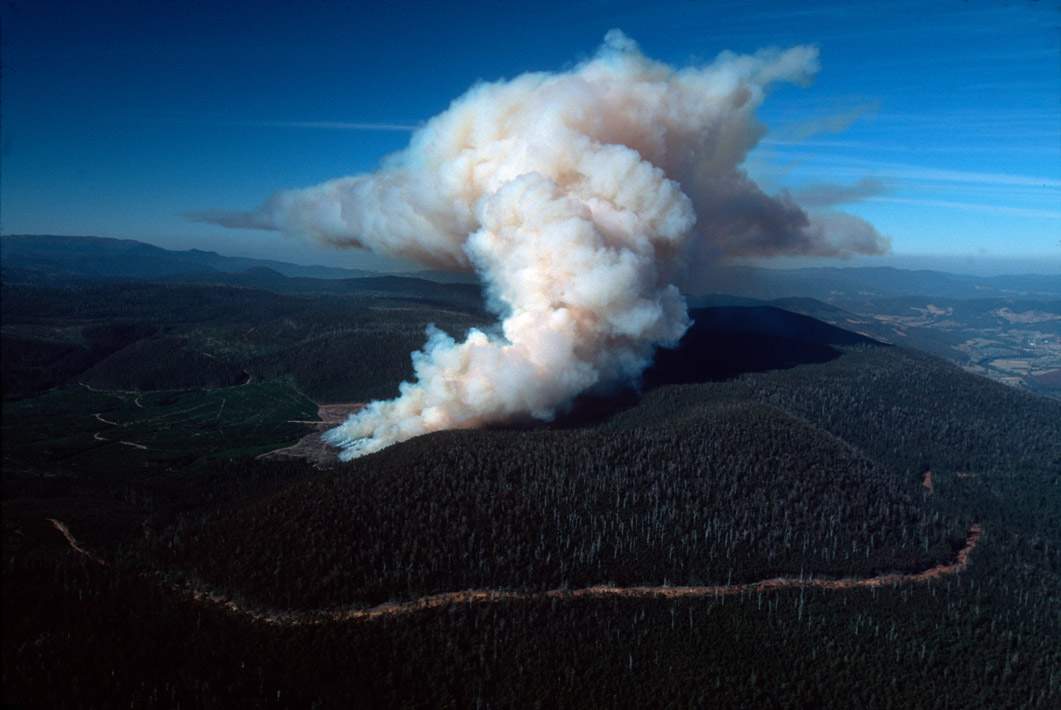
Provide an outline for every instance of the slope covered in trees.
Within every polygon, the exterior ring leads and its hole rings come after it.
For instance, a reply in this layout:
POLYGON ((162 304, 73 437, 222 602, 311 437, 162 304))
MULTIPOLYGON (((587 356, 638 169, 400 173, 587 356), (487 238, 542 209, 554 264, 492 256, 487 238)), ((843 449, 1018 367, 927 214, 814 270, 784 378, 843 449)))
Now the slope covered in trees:
POLYGON ((478 288, 462 284, 430 285, 415 279, 364 279, 386 295, 342 294, 285 295, 257 289, 201 284, 178 285, 130 283, 61 288, 7 285, 0 308, 3 318, 3 392, 5 399, 24 397, 82 381, 95 386, 146 391, 200 387, 223 387, 250 377, 255 380, 293 376, 299 389, 319 401, 359 401, 396 395, 398 383, 412 376, 410 353, 423 345, 429 322, 460 337, 469 327, 487 322, 472 298, 478 288))
POLYGON ((336 367, 321 381, 341 400, 391 388, 405 375, 380 360, 407 362, 407 347, 431 320, 457 334, 484 315, 407 298, 288 296, 220 286, 139 286, 12 290, 3 302, 5 337, 61 343, 95 354, 87 368, 147 339, 173 338, 255 376, 247 386, 136 393, 72 386, 82 372, 64 365, 65 387, 3 403, 3 677, 5 701, 28 707, 87 706, 350 707, 351 698, 368 707, 660 706, 691 707, 1057 707, 1061 694, 1061 405, 971 376, 926 355, 854 341, 815 326, 785 333, 793 318, 751 327, 753 311, 697 313, 704 343, 675 351, 692 376, 667 380, 665 358, 638 393, 587 403, 554 423, 429 435, 325 471, 300 461, 257 460, 255 456, 311 432, 315 406, 299 389, 296 366, 314 373, 338 361, 365 365, 336 367), (710 598, 544 598, 533 593, 566 585, 732 583, 783 575, 844 576, 920 570, 953 560, 974 522, 984 530, 967 568, 929 582, 847 590, 778 589, 710 598), (189 596, 187 588, 219 592, 251 608, 336 609, 472 587, 523 589, 527 598, 446 606, 368 620, 266 625, 189 596), (61 519, 101 566, 72 549, 47 518, 61 519), (740 359, 711 355, 736 344, 740 359))
MULTIPOLYGON (((932 522, 933 511, 922 505, 918 478, 895 476, 836 439, 774 409, 730 402, 675 422, 599 431, 455 432, 423 437, 354 463, 324 479, 314 479, 238 513, 226 511, 204 526, 197 520, 175 528, 155 542, 158 556, 184 574, 252 602, 284 609, 369 604, 471 588, 551 589, 608 583, 621 585, 737 583, 794 573, 839 576, 922 569, 951 556, 947 525, 932 522)), ((963 541, 966 528, 955 522, 952 537, 963 541)))
MULTIPOLYGON (((254 603, 293 608, 370 604, 471 587, 544 589, 567 586, 745 582, 788 573, 839 576, 922 569, 953 554, 982 510, 942 510, 921 484, 929 468, 941 486, 959 489, 970 474, 1007 488, 1034 477, 1051 487, 1061 472, 1061 406, 981 381, 936 360, 888 349, 848 350, 841 362, 746 376, 736 381, 651 390, 639 404, 589 428, 570 430, 448 432, 420 438, 346 465, 331 476, 310 481, 238 513, 222 512, 212 522, 188 521, 156 541, 155 552, 182 575, 254 603)), ((1046 523, 1058 502, 1055 494, 1021 510, 1020 517, 1046 523)))

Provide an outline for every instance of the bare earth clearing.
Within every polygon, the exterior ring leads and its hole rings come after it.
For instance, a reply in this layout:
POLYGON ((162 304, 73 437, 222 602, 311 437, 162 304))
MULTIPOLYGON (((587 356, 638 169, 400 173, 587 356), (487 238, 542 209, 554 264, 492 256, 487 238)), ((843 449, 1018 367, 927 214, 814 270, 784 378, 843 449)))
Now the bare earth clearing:
POLYGON ((277 459, 302 458, 312 463, 318 468, 324 468, 335 464, 338 460, 339 448, 326 445, 320 438, 321 433, 343 423, 351 415, 357 412, 365 406, 362 402, 351 404, 339 404, 321 405, 318 409, 318 417, 321 421, 298 421, 294 423, 315 424, 315 432, 305 436, 292 446, 268 452, 257 457, 261 459, 277 459))
MULTIPOLYGON (((713 598, 765 591, 802 588, 813 588, 835 591, 890 586, 905 583, 925 583, 959 573, 968 566, 970 554, 980 541, 982 529, 979 525, 972 525, 965 544, 951 564, 940 564, 919 573, 880 575, 868 578, 818 579, 811 577, 781 577, 745 584, 709 586, 660 586, 616 587, 601 585, 580 589, 556 589, 543 592, 528 592, 493 590, 468 590, 432 595, 401 603, 385 603, 368 609, 285 611, 247 608, 221 596, 164 582, 167 587, 186 598, 223 608, 254 621, 283 626, 323 623, 333 621, 359 621, 388 616, 398 616, 429 609, 469 603, 485 603, 537 599, 562 599, 621 597, 631 598, 713 598)), ((49 518, 54 527, 64 536, 71 548, 97 564, 110 567, 108 563, 82 548, 62 522, 49 518)))

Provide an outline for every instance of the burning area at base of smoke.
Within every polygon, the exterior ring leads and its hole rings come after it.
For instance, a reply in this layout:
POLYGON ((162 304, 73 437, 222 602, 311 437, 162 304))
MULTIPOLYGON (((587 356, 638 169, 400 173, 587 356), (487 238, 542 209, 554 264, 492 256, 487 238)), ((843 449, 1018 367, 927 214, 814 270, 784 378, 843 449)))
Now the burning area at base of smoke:
POLYGON ((685 303, 677 285, 699 264, 727 257, 807 254, 836 256, 887 251, 887 243, 870 224, 848 214, 817 220, 785 195, 767 196, 740 166, 766 131, 754 116, 771 83, 808 83, 819 68, 816 48, 803 46, 743 56, 725 53, 709 65, 677 69, 644 57, 633 41, 613 29, 595 57, 564 73, 528 73, 510 80, 478 84, 416 132, 407 148, 389 157, 379 171, 276 194, 253 213, 204 212, 197 218, 224 226, 269 229, 308 235, 330 245, 364 248, 438 269, 475 270, 485 287, 490 308, 500 319, 498 335, 472 330, 461 343, 433 329, 423 350, 413 354, 416 381, 403 383, 397 399, 374 402, 324 437, 350 459, 426 432, 471 427, 529 417, 547 419, 586 389, 637 379, 658 347, 676 344, 689 325, 685 303))

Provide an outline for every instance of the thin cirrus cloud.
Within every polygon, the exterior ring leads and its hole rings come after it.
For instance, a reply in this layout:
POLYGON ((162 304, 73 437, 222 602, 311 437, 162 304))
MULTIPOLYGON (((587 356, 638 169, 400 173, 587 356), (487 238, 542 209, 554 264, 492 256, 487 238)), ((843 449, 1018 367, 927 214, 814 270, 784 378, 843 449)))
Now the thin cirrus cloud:
POLYGON ((814 136, 826 134, 838 134, 847 131, 855 122, 863 117, 875 114, 879 108, 879 102, 865 102, 843 111, 824 116, 788 126, 778 132, 775 141, 782 144, 787 143, 800 143, 814 136))
POLYGON ((224 122, 229 125, 253 127, 282 128, 320 129, 329 130, 369 131, 382 131, 411 132, 417 129, 416 125, 396 123, 389 123, 326 121, 281 121, 259 120, 249 120, 245 121, 230 121, 224 122))
POLYGON ((802 171, 806 174, 817 174, 843 178, 872 176, 879 179, 915 182, 954 183, 989 186, 1061 189, 1061 180, 1053 177, 994 172, 972 171, 944 168, 933 168, 909 164, 838 157, 817 156, 813 164, 803 164, 802 171))
POLYGON ((938 168, 927 168, 913 165, 893 163, 863 164, 848 171, 857 170, 863 174, 869 172, 880 177, 911 181, 963 183, 985 185, 1038 187, 1060 189, 1061 180, 1043 176, 1035 176, 938 168))
MULTIPOLYGON (((820 209, 853 202, 904 205, 1015 218, 1061 220, 1061 211, 1055 207, 1061 203, 1061 179, 1040 175, 928 167, 899 162, 860 159, 837 155, 827 156, 806 156, 788 167, 766 167, 764 172, 793 177, 794 169, 806 183, 790 189, 790 194, 797 203, 809 209, 820 209)), ((824 140, 822 147, 842 150, 853 146, 841 146, 824 140)))
POLYGON ((954 209, 973 212, 1008 216, 1053 219, 1061 219, 1061 210, 1055 210, 1017 207, 1005 205, 959 202, 943 200, 890 197, 877 196, 866 200, 871 202, 901 204, 928 207, 954 209))
MULTIPOLYGON (((919 144, 916 148, 890 145, 882 141, 871 142, 858 140, 819 140, 815 139, 795 141, 768 138, 760 142, 763 149, 771 149, 779 152, 784 149, 787 155, 794 155, 789 150, 795 148, 800 149, 853 151, 870 152, 879 154, 890 153, 946 154, 997 153, 999 149, 995 144, 961 145, 925 145, 919 144)), ((1042 154, 1042 147, 1036 144, 1030 143, 1023 145, 1008 144, 1005 149, 1010 153, 1021 153, 1042 154)))
POLYGON ((831 183, 816 183, 791 192, 791 196, 799 204, 807 208, 818 209, 867 200, 888 193, 889 189, 885 184, 878 180, 871 178, 864 178, 851 185, 843 185, 831 183))

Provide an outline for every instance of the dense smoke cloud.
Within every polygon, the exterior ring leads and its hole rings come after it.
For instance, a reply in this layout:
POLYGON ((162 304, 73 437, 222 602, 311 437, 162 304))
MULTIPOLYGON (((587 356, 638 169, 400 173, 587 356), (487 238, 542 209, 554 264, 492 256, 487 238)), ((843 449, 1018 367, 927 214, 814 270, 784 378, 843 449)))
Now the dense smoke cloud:
POLYGON ((676 343, 690 323, 678 284, 699 262, 729 257, 807 254, 833 256, 886 251, 886 241, 861 219, 816 221, 787 196, 767 196, 739 166, 765 132, 754 116, 770 84, 781 81, 806 84, 819 68, 816 48, 762 51, 748 57, 725 53, 709 66, 675 69, 644 57, 632 41, 613 29, 597 55, 568 72, 526 74, 507 81, 477 85, 417 131, 406 149, 390 157, 378 172, 333 180, 314 187, 278 193, 251 213, 202 213, 196 218, 229 227, 269 228, 310 235, 327 244, 365 248, 435 268, 475 270, 486 287, 489 307, 502 319, 496 334, 472 330, 462 344, 433 330, 424 349, 413 356, 417 381, 402 384, 398 399, 373 403, 324 438, 343 447, 344 460, 429 431, 478 426, 525 416, 548 418, 581 391, 637 379, 658 346, 676 343))

